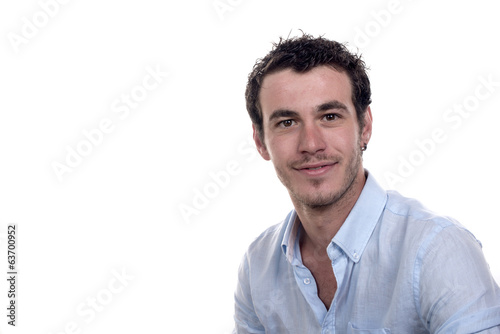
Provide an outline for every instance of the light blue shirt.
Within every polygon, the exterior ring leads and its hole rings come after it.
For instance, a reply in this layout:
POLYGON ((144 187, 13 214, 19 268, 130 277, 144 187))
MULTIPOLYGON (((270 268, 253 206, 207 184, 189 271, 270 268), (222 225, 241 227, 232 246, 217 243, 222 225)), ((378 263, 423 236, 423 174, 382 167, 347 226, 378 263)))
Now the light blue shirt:
POLYGON ((406 198, 396 192, 383 190, 369 173, 364 189, 346 220, 327 248, 327 253, 331 261, 338 287, 331 305, 328 310, 318 296, 314 277, 302 262, 299 243, 302 227, 295 211, 290 212, 282 223, 269 228, 251 244, 240 265, 238 285, 235 294, 235 333, 295 333, 299 334, 318 333, 472 333, 487 330, 483 333, 500 333, 500 289, 493 279, 483 255, 480 244, 471 233, 451 218, 436 215, 414 200, 406 198))

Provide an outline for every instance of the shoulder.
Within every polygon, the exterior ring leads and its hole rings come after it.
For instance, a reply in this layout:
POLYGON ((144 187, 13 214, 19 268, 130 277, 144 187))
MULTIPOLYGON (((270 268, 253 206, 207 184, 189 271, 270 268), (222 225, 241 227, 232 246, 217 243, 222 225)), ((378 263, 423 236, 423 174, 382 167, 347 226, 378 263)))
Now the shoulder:
POLYGON ((468 235, 472 234, 454 218, 434 212, 426 207, 419 201, 415 199, 406 197, 395 191, 388 191, 388 197, 386 206, 384 212, 383 220, 398 222, 401 224, 406 225, 405 228, 412 228, 436 232, 448 229, 450 233, 464 233, 468 235))
POLYGON ((387 191, 388 198, 385 210, 397 216, 403 217, 407 217, 408 219, 424 221, 431 220, 437 220, 445 225, 447 225, 451 223, 450 219, 445 219, 442 221, 443 216, 439 215, 425 207, 421 202, 415 199, 406 197, 395 191, 387 191))
POLYGON ((288 222, 288 215, 287 218, 279 223, 272 226, 263 231, 263 232, 252 241, 248 248, 247 253, 250 255, 256 255, 269 252, 276 249, 280 249, 286 229, 288 222))
POLYGON ((377 237, 375 241, 381 242, 392 251, 405 255, 407 261, 411 261, 415 264, 421 263, 425 259, 430 260, 429 255, 438 252, 442 254, 459 254, 458 249, 476 252, 481 249, 481 244, 469 230, 452 217, 439 214, 429 209, 417 200, 403 196, 395 191, 389 191, 386 205, 383 211, 375 234, 377 237))
POLYGON ((474 268, 477 264, 484 265, 484 259, 481 244, 469 230, 452 217, 441 215, 427 208, 417 200, 405 197, 391 190, 388 194, 388 200, 383 214, 381 218, 381 228, 386 234, 387 240, 401 240, 401 247, 411 255, 409 260, 413 260, 415 278, 424 273, 431 273, 430 278, 436 279, 434 271, 440 271, 442 277, 449 273, 454 275, 465 268, 474 268))
POLYGON ((250 271, 253 268, 261 271, 268 267, 273 267, 279 264, 285 257, 282 248, 282 243, 287 230, 287 226, 292 218, 294 211, 291 211, 283 221, 268 228, 257 237, 254 240, 249 246, 245 255, 247 260, 250 271))

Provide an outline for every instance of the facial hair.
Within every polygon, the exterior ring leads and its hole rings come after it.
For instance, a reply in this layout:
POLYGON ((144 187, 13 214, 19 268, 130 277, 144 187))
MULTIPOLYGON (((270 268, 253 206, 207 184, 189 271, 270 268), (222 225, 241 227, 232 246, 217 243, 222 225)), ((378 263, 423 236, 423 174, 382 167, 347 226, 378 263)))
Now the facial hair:
MULTIPOLYGON (((328 207, 335 204, 349 196, 349 190, 352 189, 354 184, 362 162, 362 153, 359 145, 356 145, 352 151, 349 160, 345 160, 341 157, 337 156, 333 156, 317 155, 313 157, 309 157, 290 163, 285 167, 289 170, 293 170, 294 166, 298 166, 317 161, 327 161, 336 162, 340 168, 345 162, 345 176, 339 188, 337 189, 331 189, 327 194, 315 193, 301 193, 297 188, 296 190, 291 175, 278 167, 275 167, 278 177, 288 190, 292 200, 312 209, 318 209, 328 207)), ((313 188, 318 189, 323 183, 329 181, 326 179, 317 179, 309 181, 313 188)))

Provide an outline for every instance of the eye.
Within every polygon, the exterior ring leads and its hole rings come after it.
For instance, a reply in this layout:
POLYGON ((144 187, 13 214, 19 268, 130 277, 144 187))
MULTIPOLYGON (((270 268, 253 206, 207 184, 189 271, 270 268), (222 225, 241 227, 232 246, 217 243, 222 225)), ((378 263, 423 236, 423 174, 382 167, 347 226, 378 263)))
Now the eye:
POLYGON ((327 114, 323 116, 326 121, 333 121, 339 118, 339 115, 337 114, 327 114))
POLYGON ((295 121, 290 119, 286 119, 288 120, 284 120, 278 123, 278 126, 281 127, 286 127, 284 128, 290 127, 295 124, 295 121))

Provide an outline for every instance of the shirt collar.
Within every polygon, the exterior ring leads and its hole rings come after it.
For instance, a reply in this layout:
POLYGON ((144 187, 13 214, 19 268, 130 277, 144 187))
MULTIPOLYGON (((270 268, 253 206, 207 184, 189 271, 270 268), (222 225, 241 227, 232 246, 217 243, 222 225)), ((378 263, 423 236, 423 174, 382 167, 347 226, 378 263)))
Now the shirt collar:
POLYGON ((349 256, 351 260, 357 263, 360 259, 386 205, 387 199, 387 192, 379 185, 371 174, 367 172, 367 177, 365 185, 357 201, 340 229, 331 241, 338 246, 349 256))
MULTIPOLYGON (((376 181, 370 173, 366 170, 367 178, 364 187, 357 201, 340 229, 332 240, 332 244, 335 244, 343 250, 352 261, 358 262, 376 226, 384 208, 387 200, 387 193, 376 181)), ((300 224, 295 209, 287 215, 284 223, 286 227, 281 246, 284 254, 291 265, 297 258, 295 251, 300 224)))
POLYGON ((292 209, 292 212, 290 212, 285 220, 286 227, 284 236, 282 242, 282 250, 289 263, 292 263, 294 258, 296 258, 295 253, 295 241, 297 240, 297 236, 299 228, 300 222, 297 218, 298 218, 296 211, 292 209))

